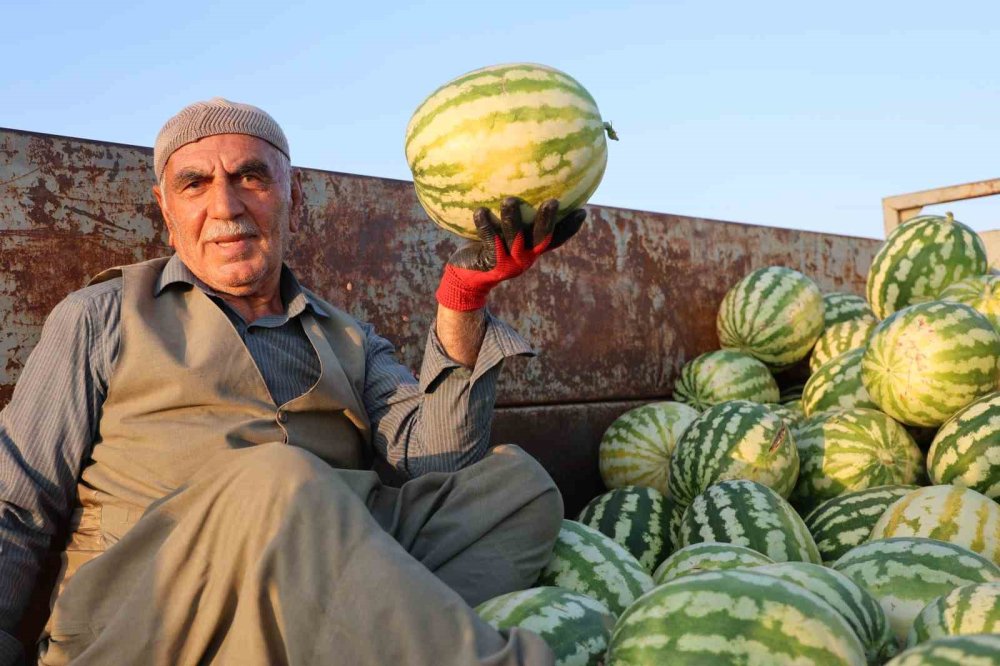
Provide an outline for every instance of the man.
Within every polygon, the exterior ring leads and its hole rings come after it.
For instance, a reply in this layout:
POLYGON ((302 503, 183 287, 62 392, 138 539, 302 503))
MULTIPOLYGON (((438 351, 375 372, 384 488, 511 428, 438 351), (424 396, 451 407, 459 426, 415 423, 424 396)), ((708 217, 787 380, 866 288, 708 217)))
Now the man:
POLYGON ((392 346, 372 330, 300 286, 283 261, 304 202, 298 173, 291 169, 286 137, 272 118, 256 107, 217 99, 188 106, 164 125, 154 145, 155 196, 164 215, 175 256, 107 271, 55 308, 0 420, 0 651, 4 663, 16 663, 20 650, 12 634, 52 536, 68 518, 71 532, 51 617, 40 645, 41 664, 549 663, 553 655, 537 636, 519 630, 500 634, 478 619, 471 607, 497 594, 531 585, 549 555, 561 520, 562 502, 551 480, 535 461, 513 445, 486 451, 497 377, 503 357, 530 352, 523 339, 484 310, 490 288, 527 270, 539 255, 562 244, 580 228, 586 214, 575 210, 556 226, 557 201, 543 203, 532 226, 522 224, 516 199, 505 202, 499 222, 483 209, 474 214, 481 239, 461 247, 446 265, 419 382, 394 360, 392 346), (410 480, 397 489, 382 486, 369 465, 377 454, 410 480))

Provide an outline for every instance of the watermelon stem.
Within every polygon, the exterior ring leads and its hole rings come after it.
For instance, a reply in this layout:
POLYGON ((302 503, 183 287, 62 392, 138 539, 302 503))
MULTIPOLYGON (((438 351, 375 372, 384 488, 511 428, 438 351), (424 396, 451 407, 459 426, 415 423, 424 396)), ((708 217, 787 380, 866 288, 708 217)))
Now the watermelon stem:
POLYGON ((612 123, 609 121, 602 124, 606 132, 609 139, 617 141, 620 139, 612 126, 612 123))

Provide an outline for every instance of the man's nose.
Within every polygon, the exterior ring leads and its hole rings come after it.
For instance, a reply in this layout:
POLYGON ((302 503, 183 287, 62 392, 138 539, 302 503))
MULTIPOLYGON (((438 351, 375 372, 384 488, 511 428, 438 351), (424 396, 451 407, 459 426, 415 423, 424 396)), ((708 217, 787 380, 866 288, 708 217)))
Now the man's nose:
POLYGON ((234 219, 245 211, 245 207, 233 183, 224 178, 218 178, 212 181, 208 214, 213 219, 234 219))

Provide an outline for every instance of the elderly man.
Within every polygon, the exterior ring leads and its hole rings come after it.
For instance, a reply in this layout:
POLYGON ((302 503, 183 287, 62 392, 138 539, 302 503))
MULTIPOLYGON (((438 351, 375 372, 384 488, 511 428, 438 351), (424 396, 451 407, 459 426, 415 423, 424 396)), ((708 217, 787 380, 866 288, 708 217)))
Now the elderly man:
POLYGON ((12 636, 52 537, 68 519, 70 533, 52 613, 38 650, 44 664, 508 664, 552 662, 548 647, 528 631, 495 632, 470 607, 498 594, 530 586, 547 560, 563 513, 560 495, 543 468, 514 445, 487 450, 497 374, 504 357, 530 352, 524 340, 484 310, 490 288, 525 271, 541 253, 557 247, 578 230, 586 215, 576 210, 556 226, 557 201, 545 202, 531 226, 522 224, 516 200, 506 201, 499 221, 482 208, 474 216, 481 239, 461 247, 446 265, 419 381, 396 361, 388 341, 303 287, 283 262, 304 201, 298 173, 291 169, 286 137, 272 118, 256 107, 217 99, 188 106, 163 126, 154 147, 155 192, 176 255, 105 271, 54 309, 0 423, 0 659, 13 664, 20 650, 12 636), (379 455, 408 479, 400 488, 383 487, 370 464, 379 455))

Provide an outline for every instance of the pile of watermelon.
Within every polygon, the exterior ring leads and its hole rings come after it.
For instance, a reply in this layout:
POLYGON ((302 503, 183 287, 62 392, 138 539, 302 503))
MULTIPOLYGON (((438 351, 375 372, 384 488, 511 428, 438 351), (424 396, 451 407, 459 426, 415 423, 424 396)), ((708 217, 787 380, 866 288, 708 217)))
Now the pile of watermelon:
POLYGON ((892 231, 870 267, 866 296, 822 292, 813 279, 789 267, 771 266, 751 272, 727 292, 717 313, 721 348, 690 360, 677 374, 672 400, 649 404, 622 414, 608 429, 600 447, 600 473, 609 491, 593 500, 575 520, 565 520, 552 557, 534 589, 494 599, 479 608, 484 618, 501 629, 519 625, 539 632, 553 646, 559 664, 1000 664, 1000 277, 990 275, 984 245, 976 233, 950 216, 919 216, 892 231))

